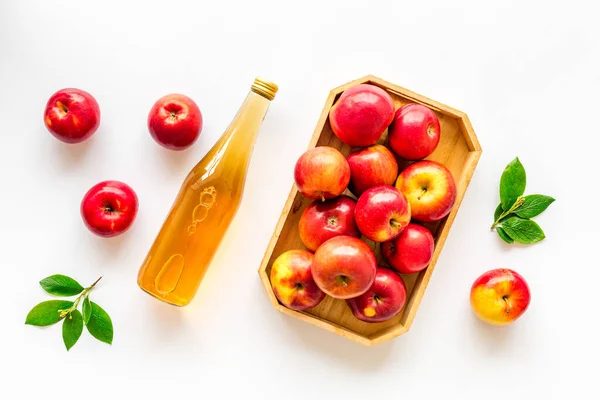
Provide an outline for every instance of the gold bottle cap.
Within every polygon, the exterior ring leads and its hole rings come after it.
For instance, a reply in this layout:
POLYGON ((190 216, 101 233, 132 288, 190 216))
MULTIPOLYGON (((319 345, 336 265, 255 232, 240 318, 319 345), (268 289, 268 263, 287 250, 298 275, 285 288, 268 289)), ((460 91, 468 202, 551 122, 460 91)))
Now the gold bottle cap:
POLYGON ((251 88, 253 92, 261 95, 269 100, 273 100, 278 90, 278 86, 274 83, 260 78, 256 78, 253 83, 251 88))

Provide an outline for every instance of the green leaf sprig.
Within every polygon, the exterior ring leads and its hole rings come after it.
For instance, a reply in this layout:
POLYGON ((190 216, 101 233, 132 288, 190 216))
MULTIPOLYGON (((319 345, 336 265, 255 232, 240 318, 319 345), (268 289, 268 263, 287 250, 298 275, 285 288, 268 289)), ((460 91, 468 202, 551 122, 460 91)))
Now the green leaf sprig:
POLYGON ((63 320, 62 329, 62 337, 67 351, 71 349, 79 339, 85 325, 89 333, 98 340, 108 344, 112 344, 113 336, 113 327, 111 319, 104 309, 89 299, 90 293, 102 277, 98 278, 93 284, 85 288, 72 278, 64 275, 56 274, 39 281, 40 286, 48 293, 56 296, 67 297, 78 296, 74 301, 66 300, 50 300, 42 302, 33 307, 26 317, 25 324, 36 326, 49 326, 63 320), (81 312, 77 309, 80 303, 82 304, 81 312))
POLYGON ((544 212, 556 199, 549 196, 538 194, 523 196, 526 186, 526 172, 518 157, 508 164, 503 172, 500 183, 500 198, 501 202, 497 207, 494 214, 494 222, 491 229, 496 231, 502 240, 509 244, 516 242, 523 244, 532 244, 545 239, 545 234, 539 225, 530 219, 544 212))

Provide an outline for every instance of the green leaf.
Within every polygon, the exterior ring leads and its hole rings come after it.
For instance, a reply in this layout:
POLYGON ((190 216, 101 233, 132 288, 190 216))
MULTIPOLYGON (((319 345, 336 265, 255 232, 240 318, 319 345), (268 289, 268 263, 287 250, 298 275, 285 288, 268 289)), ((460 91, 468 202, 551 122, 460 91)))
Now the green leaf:
POLYGON ((498 226, 497 225, 496 230, 498 234, 506 243, 510 244, 514 243, 514 240, 509 236, 508 235, 502 227, 498 226))
POLYGON ((48 326, 57 323, 63 318, 60 314, 60 310, 66 310, 73 306, 73 302, 65 300, 50 300, 38 304, 29 312, 26 318, 25 324, 37 326, 48 326))
POLYGON ((83 301, 82 308, 83 318, 83 322, 87 325, 89 321, 92 312, 92 308, 91 303, 88 296, 86 296, 83 301))
POLYGON ((61 296, 73 296, 81 293, 84 289, 78 282, 73 279, 69 277, 64 275, 57 274, 48 277, 40 281, 41 287, 47 292, 54 295, 61 296))
POLYGON ((494 213, 494 222, 498 221, 498 220, 503 212, 504 212, 504 209, 502 208, 502 204, 499 204, 496 209, 494 213))
POLYGON ((111 344, 113 339, 113 327, 112 322, 109 316, 100 306, 93 302, 90 302, 92 307, 91 315, 87 324, 87 328, 90 334, 100 341, 111 344))
POLYGON ((555 199, 549 196, 536 194, 532 195, 524 196, 524 203, 513 212, 521 218, 527 219, 532 218, 540 214, 546 210, 549 205, 553 203, 555 199))
POLYGON ((64 343, 67 349, 68 350, 77 342, 81 335, 83 330, 83 318, 81 313, 77 310, 74 310, 66 316, 63 323, 62 330, 62 335, 64 343))
POLYGON ((501 177, 500 186, 500 197, 502 206, 504 210, 509 210, 519 196, 523 195, 526 185, 526 175, 525 170, 519 159, 517 157, 507 165, 501 177))
POLYGON ((502 222, 502 227, 509 237, 519 243, 526 244, 530 244, 538 242, 545 239, 545 234, 539 225, 533 221, 514 216, 508 218, 502 222))

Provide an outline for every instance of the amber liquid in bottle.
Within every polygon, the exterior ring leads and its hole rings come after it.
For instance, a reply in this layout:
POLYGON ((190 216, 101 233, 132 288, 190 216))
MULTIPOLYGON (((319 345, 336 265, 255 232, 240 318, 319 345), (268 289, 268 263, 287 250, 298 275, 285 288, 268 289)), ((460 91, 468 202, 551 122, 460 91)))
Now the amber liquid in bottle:
POLYGON ((256 137, 269 106, 277 90, 277 85, 256 78, 249 93, 232 122, 218 141, 206 155, 192 170, 186 178, 164 223, 147 256, 138 274, 138 285, 145 291, 159 299, 174 305, 183 306, 189 304, 195 295, 216 251, 220 244, 239 206, 243 192, 247 170, 256 137))

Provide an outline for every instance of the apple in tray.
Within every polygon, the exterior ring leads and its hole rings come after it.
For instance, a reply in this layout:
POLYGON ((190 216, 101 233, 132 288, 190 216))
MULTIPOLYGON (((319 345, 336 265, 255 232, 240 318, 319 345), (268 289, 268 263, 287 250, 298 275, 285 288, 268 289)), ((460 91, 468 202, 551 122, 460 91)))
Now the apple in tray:
POLYGON ((431 222, 440 220, 450 213, 455 202, 456 198, 456 187, 454 179, 450 171, 443 165, 434 161, 423 160, 415 162, 404 169, 400 174, 396 182, 396 188, 402 192, 406 197, 410 205, 412 218, 422 222, 431 222))
POLYGON ((388 141, 391 148, 397 155, 406 160, 420 160, 430 155, 438 146, 440 139, 440 124, 438 119, 434 112, 427 107, 420 104, 412 103, 399 108, 396 112, 392 123, 389 128, 388 141))
POLYGON ((325 200, 337 197, 345 191, 350 181, 350 169, 345 157, 335 148, 327 146, 320 146, 308 150, 300 156, 295 165, 294 174, 295 183, 300 193, 309 198, 325 200))
POLYGON ((394 116, 394 103, 390 95, 384 90, 377 86, 369 84, 361 84, 349 88, 343 92, 338 100, 330 110, 329 119, 333 133, 344 143, 354 147, 366 147, 375 144, 390 124, 394 116))
POLYGON ((347 160, 350 167, 351 175, 349 188, 352 193, 358 196, 371 187, 383 185, 393 185, 397 178, 398 174, 398 164, 394 155, 389 149, 384 146, 377 144, 361 150, 356 151, 348 155, 347 160))
POLYGON ((381 244, 381 253, 385 261, 398 272, 406 274, 419 272, 428 266, 432 258, 434 250, 434 239, 432 233, 424 226, 414 223, 410 223, 401 233, 398 237, 381 244))
POLYGON ((502 268, 498 268, 486 272, 477 278, 471 287, 470 300, 472 308, 475 313, 481 320, 494 325, 506 325, 511 323, 518 319, 529 307, 531 296, 529 287, 525 279, 518 273, 510 269, 502 268))
POLYGON ((411 218, 411 208, 405 196, 398 190, 392 186, 377 186, 371 188, 366 191, 359 197, 355 210, 355 219, 360 232, 367 238, 376 242, 383 242, 388 241, 398 236, 409 223, 411 218))
POLYGON ((305 250, 290 250, 281 254, 275 261, 271 269, 270 278, 274 293, 278 300, 285 306, 291 309, 302 311, 316 306, 324 299, 325 294, 316 284, 312 277, 313 254, 305 250))
POLYGON ((315 251, 312 271, 313 277, 316 283, 326 294, 339 299, 346 299, 358 296, 366 292, 371 286, 375 278, 377 264, 375 255, 370 247, 363 241, 355 237, 347 236, 335 236, 324 243, 315 251))
POLYGON ((304 245, 311 251, 316 251, 319 246, 329 239, 342 235, 360 237, 360 233, 356 225, 354 218, 354 212, 356 203, 352 198, 342 195, 332 199, 324 201, 318 200, 313 201, 303 212, 299 222, 299 236, 304 245))
POLYGON ((371 323, 378 322, 384 322, 398 315, 406 303, 407 295, 406 287, 400 276, 393 270, 383 267, 378 267, 375 279, 371 287, 363 294, 355 298, 346 300, 347 303, 355 317, 362 321, 371 323))

